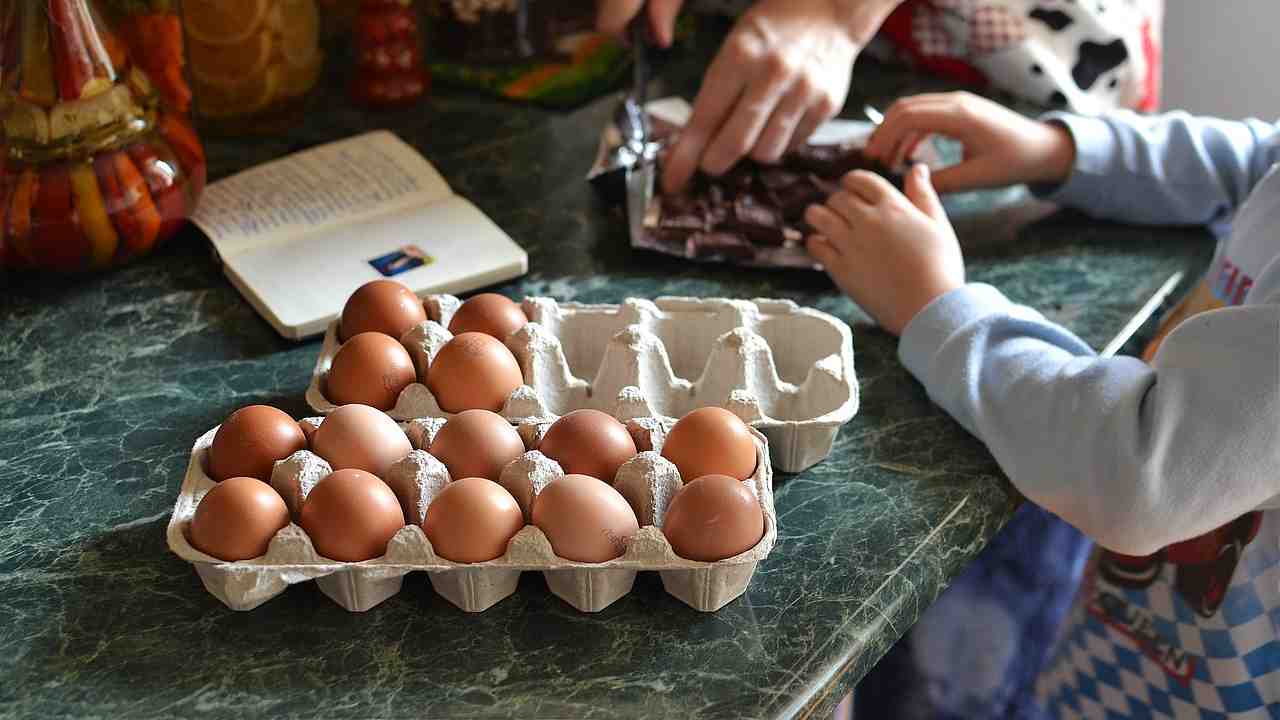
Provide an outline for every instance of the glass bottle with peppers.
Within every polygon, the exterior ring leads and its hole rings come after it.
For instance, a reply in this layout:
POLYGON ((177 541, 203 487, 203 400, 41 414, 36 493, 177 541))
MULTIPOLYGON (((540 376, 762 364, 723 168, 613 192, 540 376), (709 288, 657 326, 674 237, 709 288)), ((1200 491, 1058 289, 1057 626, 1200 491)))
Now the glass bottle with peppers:
POLYGON ((308 96, 320 77, 323 66, 323 53, 320 47, 321 17, 316 0, 183 0, 182 11, 195 98, 196 117, 202 131, 222 135, 265 134, 284 131, 301 120, 308 96))
MULTIPOLYGON (((177 232, 195 205, 207 177, 204 149, 182 111, 191 96, 180 66, 159 62, 174 49, 174 15, 159 20, 151 9, 118 0, 26 0, 0 4, 0 116, 5 126, 0 151, 0 268, 77 272, 105 268, 145 254, 177 232), (153 56, 134 53, 125 38, 130 32, 144 36, 153 56), (118 32, 111 21, 122 22, 118 32)), ((181 33, 176 34, 176 55, 182 57, 181 33)))

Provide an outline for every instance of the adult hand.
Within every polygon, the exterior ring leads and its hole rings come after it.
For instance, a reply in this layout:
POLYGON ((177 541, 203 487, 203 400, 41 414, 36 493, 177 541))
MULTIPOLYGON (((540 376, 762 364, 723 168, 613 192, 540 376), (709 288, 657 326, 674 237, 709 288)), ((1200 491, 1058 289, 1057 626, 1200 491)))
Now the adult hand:
POLYGON ((647 6, 645 0, 599 0, 597 10, 597 28, 603 32, 622 37, 631 21, 639 14, 642 8, 647 11, 651 39, 662 48, 670 47, 674 40, 674 31, 676 18, 685 0, 648 0, 647 6))
POLYGON ((865 150, 867 156, 889 166, 897 166, 914 153, 916 146, 930 134, 942 134, 957 140, 963 145, 963 160, 959 163, 936 172, 933 185, 941 192, 951 192, 1024 183, 1058 183, 1066 180, 1074 164, 1075 152, 1074 142, 1069 132, 1060 124, 1035 121, 991 101, 965 92, 913 96, 895 102, 885 114, 885 119, 872 135, 865 150))
POLYGON ((723 174, 746 155, 765 163, 777 162, 783 153, 806 140, 821 123, 831 118, 843 104, 849 88, 852 66, 860 49, 898 0, 761 0, 739 19, 705 74, 690 120, 666 160, 662 179, 665 191, 679 191, 699 168, 712 175, 723 174))

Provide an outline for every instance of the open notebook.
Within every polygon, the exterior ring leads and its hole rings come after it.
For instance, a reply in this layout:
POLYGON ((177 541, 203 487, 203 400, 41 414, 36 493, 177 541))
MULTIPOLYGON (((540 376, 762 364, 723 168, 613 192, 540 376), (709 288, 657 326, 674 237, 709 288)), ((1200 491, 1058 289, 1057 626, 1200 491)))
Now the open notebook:
POLYGON ((287 338, 298 339, 322 332, 354 290, 370 280, 391 277, 418 293, 459 293, 519 276, 527 272, 527 255, 509 236, 466 199, 454 194, 439 172, 413 148, 388 131, 376 131, 303 151, 248 170, 208 186, 192 219, 210 238, 231 282, 262 316, 287 338))

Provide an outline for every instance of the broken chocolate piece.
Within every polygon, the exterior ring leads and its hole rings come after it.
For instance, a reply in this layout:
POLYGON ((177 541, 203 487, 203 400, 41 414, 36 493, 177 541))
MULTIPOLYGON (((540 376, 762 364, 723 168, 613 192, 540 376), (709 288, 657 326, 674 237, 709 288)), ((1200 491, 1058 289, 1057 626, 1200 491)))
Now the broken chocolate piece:
POLYGON ((812 182, 803 181, 798 183, 773 190, 770 194, 772 202, 777 206, 786 220, 793 221, 801 219, 808 206, 824 202, 829 194, 812 182))
POLYGON ((794 167, 806 170, 812 173, 820 175, 832 175, 837 150, 831 146, 803 144, 796 148, 785 159, 794 167))
POLYGON ((732 208, 732 203, 725 202, 717 205, 708 203, 704 204, 704 210, 706 218, 708 230, 713 230, 724 229, 729 224, 732 208))
POLYGON ((699 201, 696 196, 689 194, 660 195, 662 203, 662 214, 664 217, 670 215, 679 215, 697 212, 699 208, 699 201))
POLYGON ((755 247, 743 237, 734 233, 718 232, 693 233, 686 241, 686 254, 690 257, 702 259, 713 257, 740 260, 747 260, 753 258, 756 253, 755 247))
POLYGON ((658 223, 658 228, 666 230, 682 230, 695 231, 707 229, 706 214, 695 210, 691 212, 676 214, 663 214, 658 223))
POLYGON ((751 194, 743 194, 735 199, 728 224, 735 230, 741 233, 753 242, 766 245, 781 245, 785 239, 782 231, 783 220, 777 208, 767 205, 751 194))
POLYGON ((735 195, 752 191, 755 181, 755 164, 747 160, 739 162, 719 179, 729 194, 735 195))
POLYGON ((767 190, 775 192, 793 187, 805 183, 804 175, 787 169, 775 167, 761 169, 759 176, 760 182, 767 190))
POLYGON ((802 248, 805 237, 815 231, 803 219, 809 205, 825 202, 830 194, 841 190, 841 177, 853 169, 870 169, 894 180, 898 178, 869 163, 860 150, 851 146, 805 145, 783 157, 779 165, 764 165, 745 159, 718 178, 698 172, 680 195, 663 195, 661 214, 645 221, 648 236, 671 247, 682 247, 687 257, 702 259, 755 260, 771 248, 802 248))
POLYGON ((874 166, 863 154, 860 149, 842 145, 815 145, 805 144, 797 148, 785 158, 789 165, 826 177, 839 177, 855 169, 870 169, 874 166))
POLYGON ((810 174, 809 179, 822 192, 824 196, 828 196, 837 192, 841 189, 838 179, 831 179, 818 176, 814 174, 810 174))
POLYGON ((719 184, 713 182, 707 184, 706 193, 706 198, 709 203, 714 206, 722 205, 726 203, 726 190, 719 184))
POLYGON ((648 231, 651 237, 658 242, 675 247, 683 247, 691 236, 702 231, 692 231, 684 229, 662 229, 661 228, 648 231))

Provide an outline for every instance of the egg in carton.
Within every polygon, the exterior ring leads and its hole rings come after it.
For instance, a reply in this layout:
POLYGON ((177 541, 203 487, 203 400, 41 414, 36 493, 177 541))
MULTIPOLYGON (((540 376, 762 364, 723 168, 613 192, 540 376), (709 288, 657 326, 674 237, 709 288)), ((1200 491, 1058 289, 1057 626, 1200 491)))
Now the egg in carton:
MULTIPOLYGON (((768 439, 756 429, 750 429, 757 448, 756 470, 744 483, 760 504, 766 528, 757 545, 735 556, 715 562, 692 561, 677 556, 662 531, 665 511, 683 482, 675 466, 659 454, 672 420, 655 416, 638 387, 620 390, 612 415, 625 424, 641 452, 620 467, 613 484, 636 513, 640 528, 619 558, 599 563, 576 562, 557 557, 543 531, 530 523, 533 500, 549 482, 565 474, 559 464, 535 449, 555 417, 529 418, 516 425, 527 451, 503 469, 499 482, 517 500, 527 524, 511 539, 502 557, 482 563, 459 563, 437 556, 421 527, 429 504, 451 480, 444 465, 426 451, 446 418, 420 418, 401 424, 415 450, 392 466, 384 480, 400 500, 407 524, 391 540, 383 557, 361 562, 338 562, 321 556, 297 521, 309 491, 332 471, 327 461, 307 449, 276 462, 270 483, 285 500, 294 521, 276 533, 263 557, 234 562, 219 560, 196 549, 189 541, 189 524, 201 499, 215 484, 205 469, 216 427, 198 438, 166 534, 171 551, 194 565, 207 590, 233 610, 250 610, 284 591, 288 585, 315 579, 320 590, 348 611, 366 611, 399 592, 405 573, 425 570, 435 591, 466 612, 481 612, 515 592, 522 571, 541 571, 553 593, 583 612, 600 611, 629 592, 638 571, 658 571, 666 591, 697 610, 714 611, 744 593, 758 563, 772 551, 777 535, 768 439)), ((301 422, 318 427, 323 418, 306 418, 301 422)))
MULTIPOLYGON (((526 383, 511 393, 500 413, 514 423, 545 420, 583 407, 607 411, 622 388, 637 387, 650 415, 677 418, 698 407, 713 405, 733 411, 768 438, 774 466, 785 472, 800 472, 827 457, 839 428, 856 414, 860 402, 849 326, 831 315, 784 300, 661 297, 656 300, 630 299, 619 305, 562 303, 550 298, 530 297, 521 304, 530 322, 504 340, 518 361, 526 383)), ((429 319, 407 331, 400 340, 412 357, 420 380, 441 347, 453 337, 447 328, 461 301, 452 295, 432 295, 424 301, 429 319)), ((328 329, 305 397, 315 411, 326 415, 338 407, 324 395, 325 377, 340 347, 337 320, 328 329)), ((389 414, 398 420, 425 417, 448 417, 425 384, 416 381, 403 389, 389 414)))

